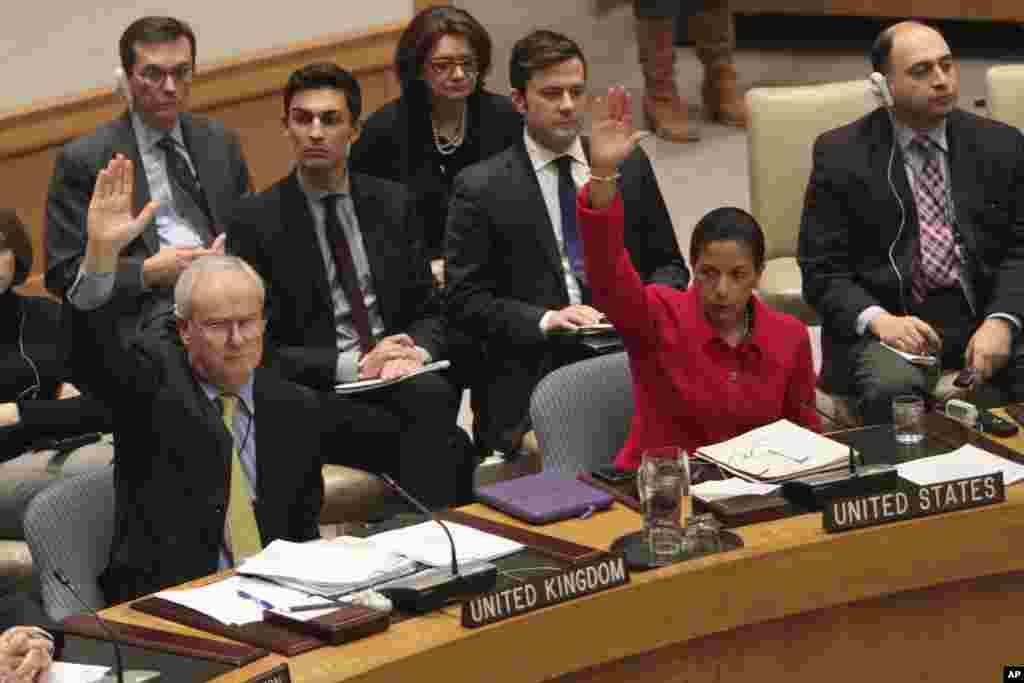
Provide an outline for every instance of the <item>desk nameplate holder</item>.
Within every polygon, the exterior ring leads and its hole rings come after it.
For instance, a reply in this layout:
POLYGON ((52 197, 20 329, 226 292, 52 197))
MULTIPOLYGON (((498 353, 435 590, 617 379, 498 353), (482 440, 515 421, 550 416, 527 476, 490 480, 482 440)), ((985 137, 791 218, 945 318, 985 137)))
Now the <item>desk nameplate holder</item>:
POLYGON ((826 532, 833 533, 950 512, 987 506, 1005 501, 1005 486, 1002 472, 995 473, 921 486, 904 481, 900 486, 889 491, 835 499, 828 501, 823 510, 823 527, 826 532))
MULTIPOLYGON (((137 625, 105 620, 115 632, 121 644, 145 648, 173 654, 220 662, 238 667, 243 666, 267 655, 267 650, 244 643, 234 643, 189 635, 179 634, 137 625)), ((92 615, 72 615, 61 621, 61 627, 65 632, 75 635, 98 640, 109 640, 109 635, 99 627, 92 615)))
POLYGON ((629 583, 629 569, 624 556, 618 553, 602 554, 551 574, 524 581, 514 586, 484 594, 470 599, 463 603, 461 614, 462 625, 470 629, 490 624, 629 583))

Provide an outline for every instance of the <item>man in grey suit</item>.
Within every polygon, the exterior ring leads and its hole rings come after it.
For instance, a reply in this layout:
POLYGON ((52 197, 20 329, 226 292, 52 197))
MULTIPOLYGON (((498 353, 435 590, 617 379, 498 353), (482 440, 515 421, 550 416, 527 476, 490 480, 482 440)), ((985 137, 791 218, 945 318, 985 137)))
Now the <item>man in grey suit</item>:
POLYGON ((89 199, 98 174, 117 153, 133 161, 135 172, 133 210, 138 213, 151 199, 161 202, 155 221, 122 252, 115 277, 114 302, 121 317, 119 328, 124 335, 164 326, 171 323, 172 289, 180 274, 195 258, 223 249, 222 224, 238 199, 251 190, 251 182, 237 134, 215 121, 183 112, 195 68, 196 37, 187 23, 168 17, 144 17, 133 22, 120 37, 119 49, 129 110, 122 116, 99 127, 94 133, 68 143, 59 154, 50 184, 46 209, 48 266, 46 288, 63 296, 75 281, 86 247, 86 216, 89 199))

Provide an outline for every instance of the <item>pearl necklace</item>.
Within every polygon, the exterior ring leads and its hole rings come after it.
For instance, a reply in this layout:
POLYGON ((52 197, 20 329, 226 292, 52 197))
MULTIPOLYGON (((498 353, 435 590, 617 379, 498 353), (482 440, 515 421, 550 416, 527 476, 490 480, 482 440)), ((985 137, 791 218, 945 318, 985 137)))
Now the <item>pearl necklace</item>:
POLYGON ((434 146, 440 154, 444 156, 449 156, 455 153, 461 145, 464 140, 465 134, 465 103, 463 103, 459 116, 455 134, 450 140, 443 137, 440 133, 437 124, 431 116, 434 146))

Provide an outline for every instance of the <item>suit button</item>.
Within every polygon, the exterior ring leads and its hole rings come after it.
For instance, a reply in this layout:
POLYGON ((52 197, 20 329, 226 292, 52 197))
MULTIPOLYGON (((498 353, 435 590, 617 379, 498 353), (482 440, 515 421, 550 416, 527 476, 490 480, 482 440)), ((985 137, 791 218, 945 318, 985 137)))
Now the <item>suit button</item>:
POLYGON ((215 509, 218 513, 223 513, 225 510, 224 506, 220 504, 216 504, 215 509))

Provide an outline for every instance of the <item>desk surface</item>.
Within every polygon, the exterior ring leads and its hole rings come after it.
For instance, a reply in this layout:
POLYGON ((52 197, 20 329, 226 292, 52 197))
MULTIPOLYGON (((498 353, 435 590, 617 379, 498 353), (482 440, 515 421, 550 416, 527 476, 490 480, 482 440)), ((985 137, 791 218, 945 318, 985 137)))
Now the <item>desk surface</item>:
MULTIPOLYGON (((463 629, 458 607, 393 625, 387 632, 341 646, 323 648, 288 660, 295 683, 346 681, 447 680, 527 681, 730 680, 726 675, 786 676, 787 680, 862 680, 876 667, 883 680, 900 680, 895 673, 917 674, 916 680, 999 680, 1003 666, 1023 657, 1018 637, 1024 622, 1024 487, 1014 486, 1002 504, 831 535, 823 532, 820 513, 737 528, 745 548, 631 576, 629 585, 478 629, 463 629)), ((619 505, 588 520, 571 520, 537 529, 551 535, 606 549, 617 536, 639 528, 640 515, 619 505)), ((103 611, 106 618, 194 635, 194 630, 134 611, 122 604, 103 611)), ((220 683, 238 683, 286 659, 272 655, 216 679, 220 683)), ((482 506, 470 506, 468 512, 509 522, 510 518, 482 506)), ((1024 451, 1024 435, 1002 442, 1024 451)))

